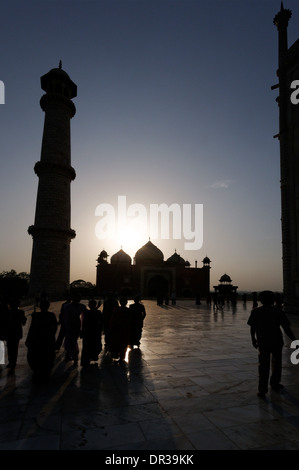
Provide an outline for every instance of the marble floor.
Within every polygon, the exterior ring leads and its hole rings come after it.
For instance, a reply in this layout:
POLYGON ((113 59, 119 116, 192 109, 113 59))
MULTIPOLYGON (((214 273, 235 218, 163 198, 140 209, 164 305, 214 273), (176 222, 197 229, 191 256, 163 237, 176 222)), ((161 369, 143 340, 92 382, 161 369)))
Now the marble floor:
MULTIPOLYGON (((203 303, 197 307, 194 301, 178 300, 176 306, 157 306, 155 301, 145 300, 144 304, 147 312, 140 351, 136 348, 128 353, 127 362, 120 365, 102 352, 97 363, 89 369, 73 366, 72 362, 65 362, 62 350, 57 353, 56 362, 49 383, 42 385, 32 383, 32 375, 27 363, 25 340, 29 325, 32 308, 25 308, 28 319, 19 348, 18 362, 14 375, 9 375, 5 365, 0 366, 0 450, 140 450, 181 451, 214 450, 299 450, 299 366, 291 363, 290 341, 287 337, 283 355, 283 391, 278 393, 270 391, 264 400, 257 396, 257 352, 251 345, 248 323, 251 305, 244 306, 240 301, 234 310, 229 306, 217 311, 203 303)), ((299 315, 288 315, 295 335, 299 338, 299 315)), ((59 312, 61 302, 51 304, 51 311, 59 312)))

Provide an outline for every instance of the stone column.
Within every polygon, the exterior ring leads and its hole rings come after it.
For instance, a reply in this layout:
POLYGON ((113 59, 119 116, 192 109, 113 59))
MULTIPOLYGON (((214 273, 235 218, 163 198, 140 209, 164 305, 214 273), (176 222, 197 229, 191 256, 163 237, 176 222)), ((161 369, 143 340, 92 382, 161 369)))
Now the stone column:
POLYGON ((77 96, 77 87, 70 79, 67 73, 61 69, 61 62, 59 68, 53 69, 41 78, 41 87, 45 92, 40 101, 40 105, 45 114, 40 161, 35 164, 34 170, 39 178, 34 225, 29 227, 28 232, 33 238, 33 244, 30 275, 30 284, 29 291, 30 295, 34 295, 38 292, 46 291, 50 299, 64 299, 69 288, 70 274, 70 241, 76 236, 75 231, 71 229, 71 195, 70 186, 76 175, 71 165, 70 120, 75 115, 76 109, 71 99, 77 96))

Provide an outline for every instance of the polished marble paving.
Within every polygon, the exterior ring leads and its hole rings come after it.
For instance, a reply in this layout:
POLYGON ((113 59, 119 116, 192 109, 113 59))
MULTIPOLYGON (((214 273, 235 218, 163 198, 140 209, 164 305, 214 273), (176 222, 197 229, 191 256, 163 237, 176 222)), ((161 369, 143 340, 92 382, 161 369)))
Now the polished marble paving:
MULTIPOLYGON (((49 383, 39 385, 32 382, 32 375, 26 360, 25 340, 30 321, 31 307, 25 307, 28 319, 19 348, 18 362, 14 375, 9 375, 5 365, 1 366, 0 379, 0 450, 162 450, 167 451, 224 450, 299 450, 299 366, 291 363, 290 341, 287 337, 283 355, 283 382, 285 389, 280 393, 270 392, 264 400, 257 397, 257 352, 251 345, 248 323, 251 306, 249 301, 245 307, 240 301, 234 310, 230 305, 217 312, 203 302, 199 307, 192 300, 178 300, 176 306, 157 306, 155 301, 145 300, 146 316, 141 348, 130 351, 126 363, 118 364, 102 351, 98 363, 87 369, 73 366, 72 362, 65 362, 62 350, 58 353, 49 383)), ((299 315, 288 315, 295 335, 299 338, 299 315)), ((58 314, 61 302, 51 304, 51 309, 58 314)))

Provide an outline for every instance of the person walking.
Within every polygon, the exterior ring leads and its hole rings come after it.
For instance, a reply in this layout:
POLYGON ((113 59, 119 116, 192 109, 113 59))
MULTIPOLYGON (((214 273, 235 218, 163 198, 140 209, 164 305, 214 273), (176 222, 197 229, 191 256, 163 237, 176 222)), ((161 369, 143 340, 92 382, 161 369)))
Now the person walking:
POLYGON ((65 324, 64 317, 66 304, 67 305, 71 302, 71 298, 72 297, 68 296, 66 301, 62 304, 60 312, 59 317, 58 325, 60 325, 60 328, 58 336, 56 340, 55 348, 57 352, 58 351, 59 351, 62 345, 65 338, 65 324))
POLYGON ((118 301, 116 300, 115 296, 112 292, 108 292, 108 294, 107 299, 104 300, 103 307, 103 327, 105 339, 105 348, 106 352, 111 352, 110 344, 111 340, 111 318, 114 313, 119 307, 118 301))
POLYGON ((284 343, 281 327, 291 340, 295 340, 295 336, 290 326, 291 325, 283 310, 275 307, 274 306, 275 297, 273 291, 264 291, 259 294, 259 299, 263 306, 253 308, 247 323, 250 327, 250 332, 252 344, 258 351, 258 356, 259 360, 258 367, 258 372, 259 376, 258 383, 258 396, 263 398, 268 391, 268 386, 270 371, 270 361, 272 369, 270 380, 271 389, 278 392, 285 387, 280 383, 282 372, 282 350, 284 343))
POLYGON ((19 299, 11 299, 8 303, 8 307, 6 319, 6 327, 5 336, 7 348, 8 362, 7 366, 10 370, 9 374, 13 374, 16 366, 20 339, 23 337, 23 327, 26 323, 27 319, 23 310, 19 308, 20 304, 19 299))
POLYGON ((116 359, 119 358, 120 362, 125 361, 126 350, 130 343, 131 319, 131 312, 127 306, 127 299, 123 297, 119 300, 120 305, 113 313, 110 321, 111 337, 110 344, 112 357, 116 359))
POLYGON ((73 361, 75 368, 78 364, 79 348, 78 344, 78 340, 80 336, 81 329, 82 323, 82 319, 84 315, 86 310, 86 306, 79 301, 81 301, 81 297, 77 292, 73 297, 71 302, 65 306, 63 318, 64 322, 65 330, 65 339, 64 343, 65 353, 65 359, 73 361))
POLYGON ((130 341, 130 345, 133 350, 135 344, 139 349, 140 345, 140 342, 142 334, 144 320, 146 316, 145 306, 141 302, 141 298, 138 294, 134 299, 134 303, 129 306, 131 313, 131 324, 130 341))
POLYGON ((33 380, 36 382, 42 382, 47 381, 54 365, 55 357, 55 338, 57 327, 57 321, 55 313, 49 311, 50 302, 46 300, 41 300, 40 305, 40 311, 33 311, 32 316, 31 323, 25 343, 28 349, 27 354, 27 360, 29 365, 33 372, 33 380))
POLYGON ((101 340, 102 332, 102 314, 96 301, 96 300, 91 299, 88 304, 89 308, 84 311, 82 322, 82 343, 81 366, 84 367, 88 367, 91 361, 98 361, 98 357, 102 349, 102 344, 101 340))

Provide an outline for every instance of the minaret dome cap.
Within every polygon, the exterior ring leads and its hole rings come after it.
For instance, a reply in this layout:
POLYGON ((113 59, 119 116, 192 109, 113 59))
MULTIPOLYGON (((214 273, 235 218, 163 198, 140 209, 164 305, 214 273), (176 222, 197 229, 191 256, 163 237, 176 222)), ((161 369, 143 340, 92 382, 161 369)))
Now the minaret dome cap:
POLYGON ((50 93, 53 91, 53 84, 59 82, 69 89, 69 98, 71 99, 77 96, 77 85, 71 80, 69 76, 61 67, 61 63, 60 62, 59 67, 51 69, 49 72, 41 77, 41 87, 45 92, 50 93))

